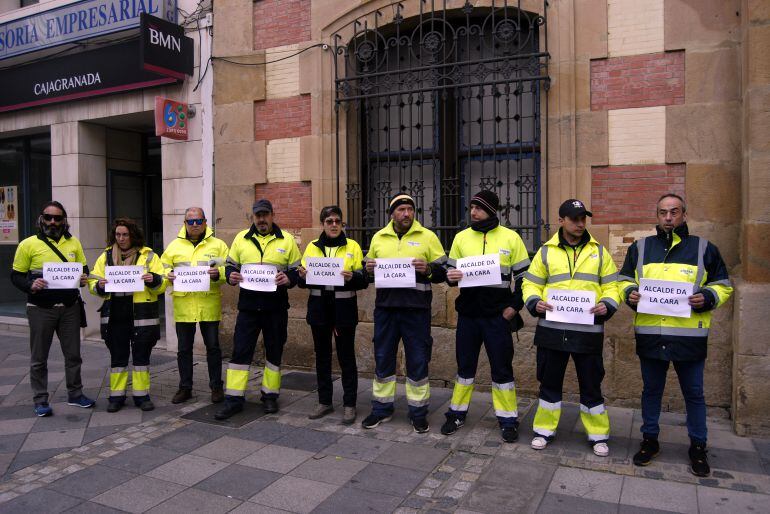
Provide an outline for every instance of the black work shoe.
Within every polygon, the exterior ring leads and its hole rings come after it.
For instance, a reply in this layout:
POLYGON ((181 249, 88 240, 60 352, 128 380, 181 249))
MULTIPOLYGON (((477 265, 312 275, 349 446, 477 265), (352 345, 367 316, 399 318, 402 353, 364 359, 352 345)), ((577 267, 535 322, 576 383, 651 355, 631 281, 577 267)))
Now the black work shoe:
POLYGON ((334 409, 332 405, 327 405, 319 403, 314 410, 309 416, 308 414, 308 419, 314 420, 319 419, 329 414, 334 412, 334 409))
POLYGON ((640 449, 633 457, 633 463, 637 466, 646 466, 650 464, 653 458, 657 456, 660 450, 659 444, 657 439, 650 439, 644 438, 641 443, 640 449))
POLYGON ((452 435, 464 425, 464 420, 456 416, 450 414, 445 417, 447 418, 445 422, 441 427, 440 432, 444 435, 452 435))
POLYGON ((192 393, 190 389, 186 389, 180 388, 175 394, 172 399, 172 403, 175 404, 183 403, 192 398, 192 393))
POLYGON ((279 409, 278 404, 276 399, 272 398, 265 398, 262 400, 264 412, 267 414, 277 413, 279 409))
POLYGON ((143 411, 151 411, 155 409, 154 403, 149 399, 145 399, 147 400, 142 401, 138 407, 143 411))
POLYGON ((222 387, 218 387, 211 390, 211 402, 215 404, 220 403, 224 401, 225 397, 224 391, 222 387))
POLYGON ((424 433, 428 432, 430 428, 426 417, 421 417, 417 418, 411 420, 411 423, 415 432, 418 433, 424 433))
POLYGON ((124 405, 124 403, 123 402, 115 401, 109 401, 106 411, 109 413, 114 413, 120 411, 124 405))
POLYGON ((243 405, 240 403, 232 403, 228 404, 226 403, 223 409, 220 410, 215 413, 214 418, 217 420, 225 420, 243 411, 243 405))
POLYGON ((391 420, 392 416, 390 415, 383 416, 371 413, 363 421, 361 426, 365 429, 371 429, 376 428, 379 424, 387 422, 391 420))
POLYGON ((699 443, 691 444, 688 452, 691 463, 690 470, 693 475, 700 477, 706 477, 710 475, 710 468, 707 457, 707 452, 705 444, 699 443))
POLYGON ((515 426, 513 427, 509 427, 501 428, 501 432, 502 438, 506 443, 512 443, 518 440, 518 431, 515 426))

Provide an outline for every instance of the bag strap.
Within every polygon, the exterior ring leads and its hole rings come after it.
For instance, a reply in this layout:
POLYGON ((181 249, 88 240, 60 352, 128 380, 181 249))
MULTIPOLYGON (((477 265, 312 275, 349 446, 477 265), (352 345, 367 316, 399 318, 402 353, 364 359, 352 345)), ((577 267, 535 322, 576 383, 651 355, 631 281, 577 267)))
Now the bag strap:
POLYGON ((44 236, 40 234, 38 234, 37 238, 42 241, 59 257, 62 262, 69 262, 61 252, 44 236))

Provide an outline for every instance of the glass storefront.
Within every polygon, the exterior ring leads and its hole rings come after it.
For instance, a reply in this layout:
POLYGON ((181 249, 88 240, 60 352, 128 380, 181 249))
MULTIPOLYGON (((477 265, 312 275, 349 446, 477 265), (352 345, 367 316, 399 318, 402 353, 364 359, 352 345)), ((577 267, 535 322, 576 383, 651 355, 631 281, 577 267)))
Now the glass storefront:
POLYGON ((51 152, 50 135, 46 134, 10 139, 0 139, 0 271, 0 311, 0 316, 25 317, 25 295, 16 289, 10 281, 10 272, 18 242, 35 233, 40 206, 51 198, 51 152))

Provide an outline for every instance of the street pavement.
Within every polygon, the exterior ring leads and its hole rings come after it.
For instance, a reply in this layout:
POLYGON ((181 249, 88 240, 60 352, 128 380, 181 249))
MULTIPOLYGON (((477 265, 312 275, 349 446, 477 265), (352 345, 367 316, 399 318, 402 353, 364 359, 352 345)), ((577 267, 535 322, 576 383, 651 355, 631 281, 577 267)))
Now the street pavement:
MULTIPOLYGON (((335 413, 317 421, 306 419, 316 404, 313 373, 285 370, 278 414, 264 415, 259 405, 249 402, 246 411, 225 423, 214 422, 209 401, 205 361, 196 362, 194 399, 183 405, 169 404, 178 382, 175 355, 156 349, 151 363, 152 395, 157 410, 145 413, 130 405, 115 414, 106 413, 108 352, 102 343, 83 343, 83 378, 86 394, 98 399, 95 410, 67 406, 62 356, 55 341, 49 362, 49 387, 55 416, 44 418, 33 417, 28 372, 28 342, 24 336, 0 335, 0 512, 157 512, 316 513, 365 512, 538 512, 549 513, 770 512, 770 440, 734 436, 727 420, 709 418, 709 446, 712 477, 699 479, 687 472, 687 435, 682 414, 663 414, 660 456, 647 468, 635 468, 630 461, 639 441, 640 411, 610 407, 612 433, 610 458, 594 457, 581 430, 577 405, 565 404, 557 439, 540 453, 529 448, 535 401, 521 398, 519 408, 522 421, 519 443, 502 443, 488 393, 475 393, 466 425, 450 438, 438 433, 452 390, 432 388, 430 433, 415 435, 407 421, 403 388, 400 384, 394 420, 373 430, 341 425, 341 386, 335 381, 335 413)), ((371 380, 359 380, 359 420, 369 412, 371 380)), ((250 399, 257 400, 260 374, 255 368, 250 381, 250 399)))

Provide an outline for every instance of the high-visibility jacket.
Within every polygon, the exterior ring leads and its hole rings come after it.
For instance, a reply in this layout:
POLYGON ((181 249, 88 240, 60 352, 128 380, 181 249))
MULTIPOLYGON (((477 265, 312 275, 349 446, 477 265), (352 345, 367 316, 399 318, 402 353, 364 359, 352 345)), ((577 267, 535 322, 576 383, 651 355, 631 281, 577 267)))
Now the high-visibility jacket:
POLYGON ((616 311, 620 301, 617 288, 617 269, 611 257, 601 244, 586 230, 580 243, 574 248, 568 245, 562 235, 562 228, 559 232, 543 245, 535 255, 523 281, 523 295, 527 307, 531 314, 539 318, 534 341, 536 345, 557 350, 579 353, 601 353, 603 342, 604 324, 616 311), (571 324, 546 320, 544 314, 536 313, 536 306, 539 300, 547 300, 548 292, 553 289, 591 291, 595 293, 597 303, 602 302, 607 306, 607 314, 603 316, 595 315, 593 325, 571 324))
POLYGON ((513 307, 518 313, 523 307, 521 280, 516 278, 525 271, 530 263, 529 255, 521 238, 517 233, 506 227, 500 225, 485 233, 469 228, 458 233, 454 238, 447 263, 447 268, 456 268, 458 259, 467 257, 490 254, 500 254, 501 284, 498 286, 489 286, 462 288, 455 302, 456 309, 459 314, 478 317, 486 317, 499 316, 506 307, 513 307), (518 287, 511 291, 511 284, 518 282, 518 287))
POLYGON ((108 247, 99 257, 96 262, 93 271, 89 276, 89 289, 91 294, 104 298, 104 302, 99 311, 101 315, 101 336, 105 341, 109 339, 110 306, 112 294, 133 295, 133 316, 134 332, 132 337, 133 341, 150 342, 156 342, 160 337, 160 327, 158 303, 158 296, 164 292, 167 282, 163 275, 163 267, 159 257, 148 247, 144 247, 139 250, 135 265, 144 267, 145 271, 154 275, 154 281, 150 284, 146 284, 143 290, 131 293, 108 293, 98 287, 98 280, 105 277, 105 267, 114 265, 114 260, 112 254, 112 247, 108 247))
POLYGON ((290 233, 284 232, 274 223, 272 233, 263 236, 259 234, 256 227, 252 224, 250 228, 237 234, 230 248, 227 259, 226 274, 228 278, 233 271, 240 271, 242 264, 271 264, 287 275, 290 283, 286 286, 279 286, 275 292, 267 292, 255 291, 240 288, 238 306, 238 310, 276 310, 289 308, 288 295, 288 289, 296 285, 298 277, 297 268, 300 264, 301 256, 294 238, 290 233))
MULTIPOLYGON (((409 230, 400 237, 394 230, 392 221, 373 236, 365 261, 380 258, 416 258, 426 260, 430 267, 429 276, 416 273, 416 286, 412 288, 382 288, 376 290, 375 307, 400 308, 411 308, 430 309, 432 300, 431 283, 442 283, 446 277, 446 271, 444 267, 447 259, 443 248, 435 233, 424 227, 415 219, 409 230)), ((371 281, 375 280, 373 275, 367 277, 371 281)))
POLYGON ((172 294, 174 311, 174 321, 179 322, 221 321, 221 294, 220 287, 225 281, 225 262, 228 252, 228 248, 225 242, 215 237, 211 228, 207 227, 206 231, 201 240, 195 244, 187 238, 186 228, 183 226, 179 232, 177 238, 169 244, 161 257, 161 262, 166 273, 178 268, 189 266, 215 266, 219 271, 219 279, 211 282, 209 291, 203 292, 185 292, 173 290, 172 294))
POLYGON ((689 234, 687 225, 683 224, 668 234, 657 226, 657 234, 636 241, 629 248, 619 276, 619 287, 623 300, 627 301, 629 294, 638 288, 640 278, 694 283, 694 293, 703 293, 706 302, 703 308, 693 309, 689 318, 639 313, 635 314, 634 325, 638 355, 647 358, 675 361, 692 361, 705 359, 707 355, 707 340, 712 316, 711 311, 725 303, 730 297, 733 291, 726 267, 716 246, 705 239, 689 234))
POLYGON ((342 286, 331 286, 307 285, 304 278, 299 278, 299 287, 311 289, 308 299, 307 322, 311 325, 352 326, 358 324, 358 315, 356 291, 367 287, 368 283, 363 273, 362 263, 363 257, 362 250, 356 241, 343 236, 340 241, 340 246, 327 247, 318 239, 311 241, 307 246, 302 258, 302 266, 306 267, 308 257, 327 257, 343 259, 343 270, 353 272, 353 277, 342 286))
MULTIPOLYGON (((12 266, 12 282, 21 290, 27 294, 27 302, 40 307, 49 308, 57 304, 63 304, 70 307, 79 297, 79 289, 44 289, 31 294, 31 286, 35 279, 43 277, 43 263, 61 263, 61 259, 57 256, 45 242, 42 235, 36 235, 24 239, 17 247, 12 266)), ((88 268, 85 256, 80 241, 69 233, 65 233, 58 241, 46 238, 52 245, 58 249, 69 262, 79 262, 83 265, 84 273, 88 274, 88 268)))

